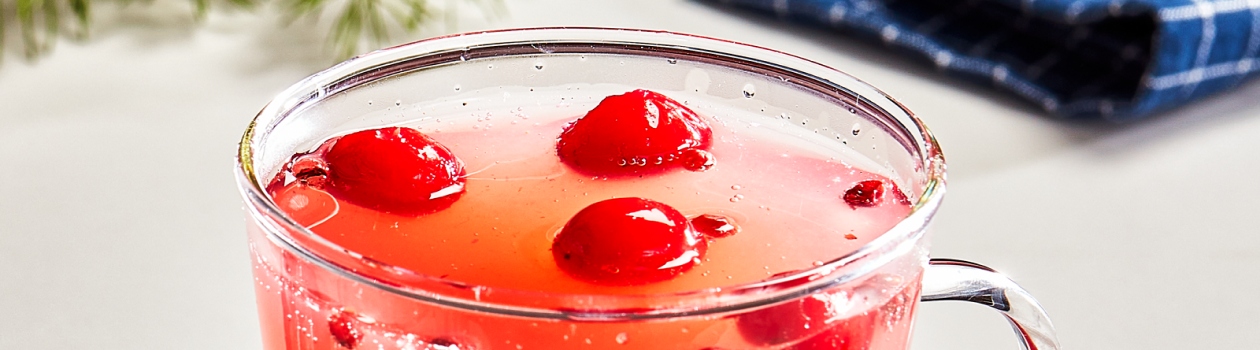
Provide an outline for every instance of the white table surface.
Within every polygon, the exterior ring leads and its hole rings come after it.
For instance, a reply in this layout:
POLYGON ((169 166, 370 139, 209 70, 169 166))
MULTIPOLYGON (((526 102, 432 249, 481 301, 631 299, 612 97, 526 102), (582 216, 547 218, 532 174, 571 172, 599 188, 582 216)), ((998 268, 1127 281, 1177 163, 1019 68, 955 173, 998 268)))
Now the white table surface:
MULTIPOLYGON (((202 24, 189 24, 183 1, 160 0, 152 9, 128 16, 100 7, 93 38, 85 43, 61 42, 52 54, 31 64, 10 53, 0 69, 0 349, 260 349, 240 202, 232 177, 234 146, 249 120, 276 92, 334 62, 320 51, 321 39, 308 25, 281 27, 275 12, 214 11, 202 24)), ((621 1, 508 0, 507 16, 490 21, 463 20, 460 30, 536 26, 613 26, 672 30, 730 39, 789 52, 847 71, 898 98, 929 124, 942 144, 949 163, 949 194, 936 222, 934 256, 977 260, 1005 271, 1042 300, 1068 349, 1257 349, 1260 338, 1260 203, 1260 84, 1253 82, 1236 90, 1142 122, 1124 125, 1059 121, 1000 91, 942 76, 932 68, 833 32, 682 0, 621 1)), ((1014 349, 1015 341, 1003 319, 990 310, 967 304, 926 304, 917 325, 914 349, 1014 349)))

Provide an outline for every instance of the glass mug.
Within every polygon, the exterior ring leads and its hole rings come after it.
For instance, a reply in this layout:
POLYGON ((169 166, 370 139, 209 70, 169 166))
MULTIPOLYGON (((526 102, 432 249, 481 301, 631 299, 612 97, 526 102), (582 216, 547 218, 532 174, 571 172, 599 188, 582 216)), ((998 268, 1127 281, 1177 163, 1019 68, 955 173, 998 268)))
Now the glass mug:
POLYGON ((983 266, 957 260, 928 260, 927 227, 943 198, 946 168, 938 145, 922 123, 901 105, 873 87, 823 65, 784 53, 728 41, 659 31, 586 28, 546 28, 486 32, 442 37, 385 49, 356 57, 305 79, 276 96, 257 116, 241 140, 236 177, 246 204, 248 233, 264 349, 563 349, 574 348, 661 349, 908 349, 911 326, 918 301, 961 300, 987 305, 1002 312, 1014 327, 1023 349, 1059 349, 1053 328, 1041 307, 1011 280, 983 266), (907 192, 912 211, 886 232, 852 252, 817 262, 810 268, 757 282, 683 292, 612 295, 536 292, 472 285, 414 272, 336 245, 285 214, 268 192, 268 185, 292 155, 310 151, 329 138, 359 129, 407 123, 418 117, 403 111, 402 101, 457 101, 464 94, 503 86, 543 88, 611 84, 663 91, 684 91, 723 101, 732 108, 758 113, 765 123, 779 123, 838 147, 851 149, 882 164, 880 170, 907 192), (847 302, 843 312, 826 313, 825 318, 807 314, 812 302, 830 309, 847 302))

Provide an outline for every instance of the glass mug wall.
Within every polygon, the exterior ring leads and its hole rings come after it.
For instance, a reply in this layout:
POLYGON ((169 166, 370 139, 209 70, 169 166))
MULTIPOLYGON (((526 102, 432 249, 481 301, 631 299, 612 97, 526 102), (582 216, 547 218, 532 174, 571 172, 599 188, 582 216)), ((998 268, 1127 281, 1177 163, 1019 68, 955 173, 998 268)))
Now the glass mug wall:
MULTIPOLYGON (((265 349, 567 349, 590 348, 649 349, 907 349, 915 310, 920 300, 963 300, 982 303, 1002 312, 1013 324, 1024 349, 1058 349, 1051 325, 1036 302, 1010 280, 981 266, 961 261, 928 259, 926 229, 942 200, 945 164, 937 144, 918 119, 883 93, 843 73, 792 55, 732 42, 666 32, 584 28, 555 28, 500 31, 443 37, 390 48, 360 56, 309 77, 280 94, 265 107, 249 127, 241 143, 237 176, 248 214, 247 226, 265 349), (747 115, 744 126, 772 125, 791 139, 863 158, 865 170, 885 176, 904 192, 910 211, 862 244, 795 270, 764 272, 768 277, 684 290, 605 293, 583 291, 522 289, 475 283, 410 269, 367 252, 344 247, 328 236, 358 233, 311 231, 315 223, 298 221, 284 209, 294 198, 273 199, 277 178, 294 155, 312 151, 331 138, 354 131, 395 125, 422 125, 438 133, 443 125, 468 122, 477 127, 530 123, 524 109, 580 104, 577 97, 623 92, 632 87, 711 103, 725 113, 747 115), (507 104, 507 113, 496 115, 466 106, 507 104)), ((768 253, 748 249, 745 256, 768 253)))

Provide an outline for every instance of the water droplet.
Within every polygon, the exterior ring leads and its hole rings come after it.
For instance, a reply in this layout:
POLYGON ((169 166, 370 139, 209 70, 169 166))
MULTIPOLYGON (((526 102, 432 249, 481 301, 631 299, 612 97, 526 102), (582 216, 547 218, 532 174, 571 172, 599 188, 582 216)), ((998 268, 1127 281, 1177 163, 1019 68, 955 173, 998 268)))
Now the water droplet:
POLYGON ((812 264, 817 267, 819 266, 823 266, 825 264, 821 261, 814 261, 812 264))
POLYGON ((454 85, 454 91, 461 91, 461 86, 457 84, 458 85, 454 85))
POLYGON ((742 189, 742 186, 735 184, 736 185, 732 185, 731 188, 733 190, 738 190, 742 189))
POLYGON ((535 63, 534 66, 535 69, 540 71, 544 69, 544 63, 541 61, 539 61, 535 63))
POLYGON ((731 202, 738 202, 744 198, 744 196, 740 194, 737 194, 735 195, 728 200, 731 202))
POLYGON ((743 86, 743 94, 745 98, 753 98, 756 93, 754 84, 748 83, 743 86))
POLYGON ((374 101, 370 100, 368 100, 367 103, 369 105, 373 105, 374 103, 374 101))
POLYGON ((395 102, 395 106, 401 106, 402 102, 401 100, 396 100, 395 102))
POLYGON ((856 136, 860 134, 861 130, 861 126, 859 123, 855 123, 852 127, 852 135, 856 136))
POLYGON ((618 334, 615 337, 615 341, 619 344, 624 344, 628 342, 628 337, 627 333, 623 332, 618 334))
POLYGON ((494 65, 492 64, 488 64, 487 67, 487 69, 493 69, 494 67, 494 65))
POLYGON ((668 58, 667 61, 670 64, 675 64, 677 63, 677 59, 673 58, 668 58))

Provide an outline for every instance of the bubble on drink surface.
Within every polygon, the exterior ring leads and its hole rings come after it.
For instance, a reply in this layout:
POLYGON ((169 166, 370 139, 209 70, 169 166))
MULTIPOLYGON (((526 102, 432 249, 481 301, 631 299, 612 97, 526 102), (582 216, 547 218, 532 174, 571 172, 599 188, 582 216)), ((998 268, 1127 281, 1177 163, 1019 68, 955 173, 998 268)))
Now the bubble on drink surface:
POLYGON ((535 69, 540 71, 544 69, 545 67, 545 65, 543 61, 537 61, 534 63, 534 67, 535 69))
POLYGON ((854 123, 851 129, 852 135, 857 136, 859 135, 861 131, 861 127, 860 123, 854 123))
POLYGON ((670 64, 675 64, 677 63, 677 59, 675 58, 668 58, 667 61, 670 64))
POLYGON ((619 344, 626 344, 628 341, 628 334, 624 332, 620 332, 622 333, 618 333, 615 337, 615 341, 619 344))
POLYGON ((743 87, 742 91, 745 98, 752 98, 755 96, 756 92, 755 86, 751 83, 746 83, 743 87))
POLYGON ((492 69, 494 68, 494 64, 488 64, 487 67, 487 69, 492 69))

